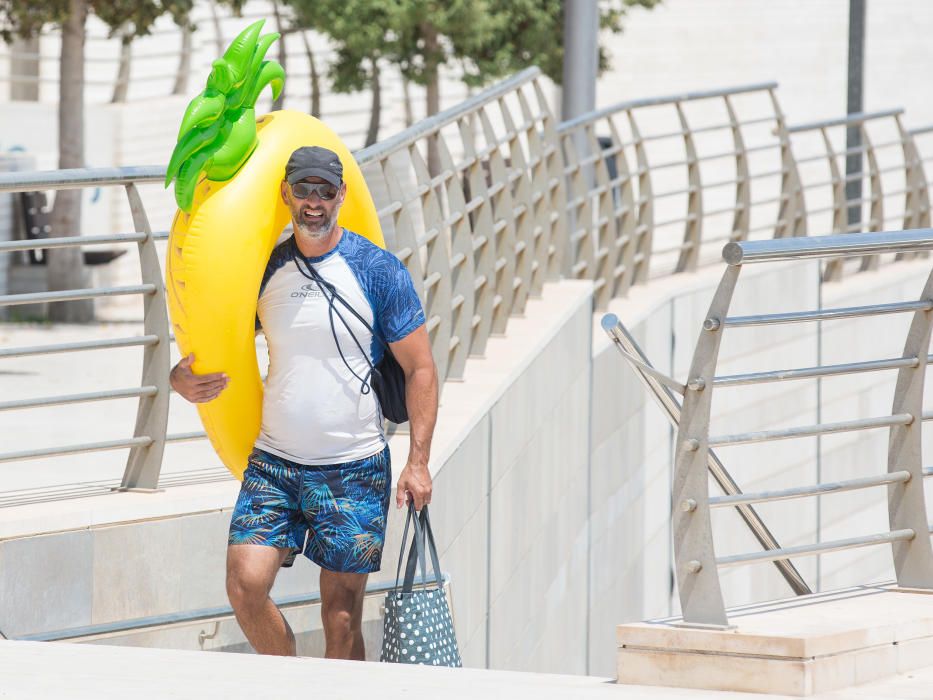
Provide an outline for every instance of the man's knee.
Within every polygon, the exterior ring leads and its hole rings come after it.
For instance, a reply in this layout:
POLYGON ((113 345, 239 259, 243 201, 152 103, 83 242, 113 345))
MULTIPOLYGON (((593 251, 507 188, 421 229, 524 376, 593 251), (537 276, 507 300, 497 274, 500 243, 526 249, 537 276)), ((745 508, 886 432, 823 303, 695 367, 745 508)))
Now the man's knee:
POLYGON ((355 623, 360 611, 365 590, 366 576, 357 574, 338 574, 334 572, 322 572, 321 582, 322 596, 322 615, 327 625, 337 629, 344 629, 349 630, 355 623))
POLYGON ((260 549, 257 553, 238 551, 232 549, 228 551, 226 585, 228 597, 234 609, 247 608, 263 604, 267 598, 273 584, 278 564, 277 557, 271 559, 268 555, 272 553, 260 549))
POLYGON ((342 608, 334 605, 331 605, 322 611, 322 618, 325 625, 329 631, 343 634, 348 633, 352 630, 354 623, 354 615, 352 610, 342 608))
POLYGON ((226 581, 226 588, 228 597, 234 608, 247 607, 263 602, 268 594, 267 590, 260 579, 245 572, 239 571, 228 571, 226 581))

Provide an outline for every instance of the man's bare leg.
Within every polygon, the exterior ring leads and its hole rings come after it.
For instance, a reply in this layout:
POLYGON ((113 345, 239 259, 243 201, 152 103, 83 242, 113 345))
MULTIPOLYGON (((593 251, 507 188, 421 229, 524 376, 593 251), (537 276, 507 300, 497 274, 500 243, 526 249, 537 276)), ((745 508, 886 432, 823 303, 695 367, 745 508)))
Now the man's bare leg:
POLYGON ((365 660, 365 651, 361 627, 363 600, 368 574, 342 573, 321 569, 320 584, 322 607, 322 619, 325 636, 325 658, 365 660))
POLYGON ((289 550, 261 545, 237 544, 228 546, 226 587, 228 596, 240 626, 253 648, 260 654, 296 656, 295 637, 287 622, 269 596, 276 575, 289 550))

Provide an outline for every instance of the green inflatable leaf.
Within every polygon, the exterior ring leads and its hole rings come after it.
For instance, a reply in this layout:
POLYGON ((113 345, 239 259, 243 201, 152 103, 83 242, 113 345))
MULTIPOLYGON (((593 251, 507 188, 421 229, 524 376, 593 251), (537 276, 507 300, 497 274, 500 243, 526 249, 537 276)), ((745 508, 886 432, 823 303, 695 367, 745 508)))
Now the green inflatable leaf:
POLYGON ((205 90, 190 102, 181 123, 177 142, 170 159, 166 174, 165 187, 175 181, 175 198, 179 208, 190 213, 197 184, 203 174, 209 179, 223 181, 232 178, 246 162, 258 144, 255 116, 255 103, 264 88, 271 84, 274 99, 280 94, 284 84, 284 70, 277 62, 263 60, 271 44, 281 36, 277 32, 261 36, 264 19, 249 26, 234 39, 222 57, 214 61, 205 90))

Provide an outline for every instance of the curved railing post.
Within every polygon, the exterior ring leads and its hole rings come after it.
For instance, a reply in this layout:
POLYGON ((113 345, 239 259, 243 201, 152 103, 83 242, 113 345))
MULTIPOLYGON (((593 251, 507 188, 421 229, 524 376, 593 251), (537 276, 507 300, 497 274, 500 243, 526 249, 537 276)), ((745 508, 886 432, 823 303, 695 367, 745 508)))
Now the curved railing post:
MULTIPOLYGON (((450 335, 447 380, 462 380, 466 359, 470 355, 475 315, 474 306, 474 286, 476 278, 473 254, 473 231, 467 209, 462 181, 456 177, 445 178, 444 187, 449 214, 446 224, 449 234, 449 248, 447 253, 450 279, 446 289, 449 296, 450 335)), ((441 170, 455 174, 456 168, 445 139, 437 138, 441 170)))
POLYGON ((568 231, 565 264, 565 274, 572 279, 592 279, 594 275, 596 250, 590 228, 592 223, 591 205, 585 167, 583 163, 584 154, 580 153, 580 145, 584 141, 578 132, 570 131, 563 134, 562 143, 565 166, 565 188, 568 193, 567 209, 568 231))
POLYGON ((801 179, 794 155, 785 117, 777 100, 773 87, 768 92, 775 112, 776 132, 779 139, 781 162, 781 184, 780 203, 773 238, 781 238, 803 236, 807 235, 807 226, 806 207, 801 179))
POLYGON ((478 110, 486 144, 491 182, 489 193, 492 203, 494 226, 487 235, 492 239, 495 273, 492 282, 494 290, 493 307, 492 333, 503 335, 514 306, 516 267, 514 257, 516 242, 516 235, 513 216, 514 208, 508 177, 508 169, 500 149, 497 144, 497 138, 485 108, 478 110))
POLYGON ((133 438, 150 437, 150 444, 133 447, 129 453, 120 489, 156 489, 158 485, 167 429, 169 402, 169 376, 170 356, 169 325, 162 272, 148 219, 136 185, 130 182, 125 188, 136 232, 147 234, 138 244, 142 282, 154 285, 154 292, 143 296, 144 312, 144 334, 158 336, 158 343, 144 346, 141 386, 156 386, 156 394, 140 396, 133 438))
POLYGON ((555 118, 548 106, 548 100, 543 91, 540 78, 536 77, 532 82, 538 106, 543 116, 541 129, 544 139, 541 155, 543 163, 542 171, 546 177, 546 189, 536 191, 544 195, 540 204, 542 220, 547 232, 546 246, 543 251, 546 256, 545 272, 547 281, 556 281, 560 279, 564 255, 566 250, 567 224, 565 215, 566 209, 566 196, 562 169, 563 163, 555 118))
POLYGON ((682 248, 676 268, 676 272, 689 271, 696 269, 698 263, 702 236, 702 219, 703 213, 702 198, 703 194, 702 190, 699 161, 696 151, 693 135, 686 118, 682 103, 678 101, 675 106, 683 134, 688 187, 686 221, 682 248))
POLYGON ((596 123, 587 124, 584 132, 590 151, 596 159, 590 171, 593 182, 593 203, 595 248, 594 255, 595 268, 591 276, 595 283, 594 287, 595 307, 601 310, 606 308, 613 295, 615 273, 619 263, 619 249, 615 218, 613 214, 613 189, 610 183, 611 177, 606 158, 596 133, 596 123))
POLYGON ((642 283, 648 280, 653 242, 654 222, 654 202, 651 175, 645 144, 639 129, 632 110, 628 110, 627 115, 635 149, 638 181, 637 218, 634 235, 633 271, 632 278, 634 283, 642 283))
MULTIPOLYGON (((550 255, 552 249, 551 230, 549 222, 548 172, 547 174, 546 149, 558 146, 558 142, 547 143, 546 138, 534 127, 525 131, 528 149, 528 175, 530 187, 530 202, 533 230, 532 236, 533 248, 530 254, 534 260, 532 277, 528 284, 530 297, 540 297, 544 282, 549 279, 550 255)), ((534 114, 523 91, 516 92, 524 124, 535 125, 534 114)), ((543 109, 539 104, 538 109, 543 109)))
POLYGON ((632 177, 621 136, 612 117, 607 117, 610 134, 610 147, 607 152, 615 160, 615 178, 610 181, 612 195, 611 202, 616 238, 614 245, 618 248, 617 263, 613 272, 612 293, 613 297, 626 295, 634 282, 635 264, 635 224, 636 211, 632 183, 632 177))
MULTIPOLYGON (((907 470, 911 478, 904 482, 893 483, 888 486, 889 522, 892 530, 911 529, 916 534, 912 539, 892 543, 894 563, 898 584, 903 587, 920 588, 933 588, 933 551, 931 547, 923 481, 922 442, 923 396, 933 317, 933 309, 915 311, 907 336, 902 357, 916 358, 916 363, 911 366, 899 368, 891 414, 908 413, 914 418, 909 424, 892 426, 889 434, 888 473, 907 470)), ((920 301, 933 301, 933 272, 930 273, 920 297, 920 301)))
MULTIPOLYGON (((846 202, 846 182, 840 171, 830 139, 825 126, 819 128, 825 149, 832 190, 832 229, 833 233, 848 233, 848 208, 846 202)), ((837 258, 827 261, 824 269, 823 280, 827 282, 840 280, 842 275, 843 260, 837 258)))
POLYGON ((905 228, 925 228, 930 226, 931 221, 930 212, 929 185, 925 174, 924 161, 920 155, 915 136, 917 132, 923 133, 930 130, 905 131, 898 117, 897 122, 899 130, 903 133, 904 154, 907 176, 907 205, 905 215, 905 228), (907 216, 908 212, 912 216, 909 220, 911 225, 907 226, 907 216))
MULTIPOLYGON (((877 160, 876 153, 863 121, 859 126, 861 141, 867 158, 870 189, 869 200, 870 204, 869 211, 869 219, 867 228, 864 224, 860 227, 860 231, 884 231, 884 226, 882 178, 877 160)), ((879 260, 877 256, 865 256, 861 261, 860 270, 873 270, 878 268, 879 260)), ((858 201, 857 206, 861 207, 862 202, 858 201)))
POLYGON ((529 295, 530 285, 537 272, 538 262, 535 258, 535 223, 533 215, 533 204, 526 157, 520 136, 523 130, 517 128, 505 99, 503 95, 497 100, 507 135, 506 141, 509 158, 507 183, 511 190, 512 204, 511 216, 514 223, 515 247, 510 253, 515 262, 514 278, 512 282, 514 289, 512 308, 512 314, 520 314, 524 312, 529 295))
POLYGON ((473 300, 469 305, 471 310, 472 340, 469 350, 470 355, 482 356, 485 352, 493 321, 495 286, 495 263, 494 210, 488 190, 487 175, 483 160, 479 158, 476 149, 476 112, 466 119, 459 120, 458 124, 468 165, 464 174, 470 197, 468 217, 474 234, 467 242, 470 250, 464 252, 472 258, 473 280, 467 280, 472 289, 473 300))
POLYGON ((676 576, 684 623, 728 626, 716 562, 709 510, 708 475, 710 411, 715 373, 724 325, 741 267, 737 265, 728 265, 712 301, 697 344, 690 369, 675 446, 675 464, 672 488, 672 527, 676 576))
POLYGON ((728 114, 735 152, 736 177, 735 206, 730 241, 745 240, 748 236, 750 224, 751 196, 748 157, 740 124, 729 95, 724 95, 724 103, 728 114))
POLYGON ((928 227, 930 223, 930 207, 928 187, 922 160, 919 154, 913 134, 905 129, 899 115, 895 115, 895 122, 901 142, 905 168, 905 207, 903 225, 905 230, 928 227))

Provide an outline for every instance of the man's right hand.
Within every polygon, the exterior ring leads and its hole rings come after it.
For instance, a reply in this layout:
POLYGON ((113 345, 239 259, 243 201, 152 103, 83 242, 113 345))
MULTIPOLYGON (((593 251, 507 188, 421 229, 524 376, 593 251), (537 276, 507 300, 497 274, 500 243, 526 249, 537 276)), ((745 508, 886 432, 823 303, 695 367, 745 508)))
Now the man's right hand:
POLYGON ((223 373, 195 374, 190 370, 195 358, 193 353, 180 360, 170 373, 170 383, 173 389, 189 402, 200 403, 208 402, 216 398, 229 383, 229 377, 223 373))

